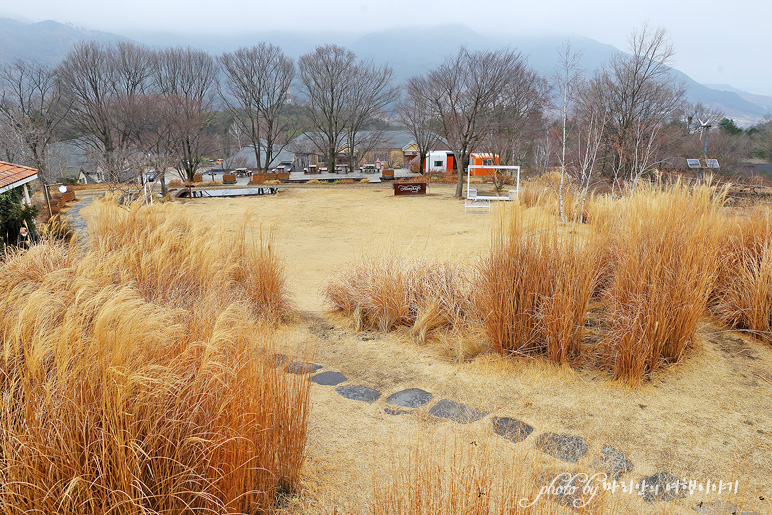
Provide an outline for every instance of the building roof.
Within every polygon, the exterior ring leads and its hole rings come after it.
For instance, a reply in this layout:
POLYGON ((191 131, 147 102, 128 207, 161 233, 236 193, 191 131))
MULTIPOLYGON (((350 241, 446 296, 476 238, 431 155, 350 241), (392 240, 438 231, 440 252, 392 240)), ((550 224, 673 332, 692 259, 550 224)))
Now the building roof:
MULTIPOLYGON (((239 152, 225 159, 219 167, 226 168, 255 168, 257 165, 254 147, 250 145, 242 148, 239 152)), ((273 168, 277 166, 281 163, 292 162, 294 154, 285 147, 274 157, 270 167, 273 168)), ((265 161, 266 157, 264 149, 260 149, 261 159, 261 163, 264 167, 266 165, 265 161)))
POLYGON ((39 170, 32 168, 0 161, 0 194, 37 179, 39 170))

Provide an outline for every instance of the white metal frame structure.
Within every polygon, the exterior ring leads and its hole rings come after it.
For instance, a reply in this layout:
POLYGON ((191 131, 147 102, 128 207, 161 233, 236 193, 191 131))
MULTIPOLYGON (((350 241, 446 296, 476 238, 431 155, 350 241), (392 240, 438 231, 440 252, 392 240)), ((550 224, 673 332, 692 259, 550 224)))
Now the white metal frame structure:
POLYGON ((520 174, 521 166, 484 165, 470 165, 467 169, 467 200, 503 200, 505 201, 512 200, 511 195, 511 189, 508 196, 477 196, 477 190, 471 188, 471 173, 472 169, 479 169, 481 168, 501 170, 516 170, 516 183, 515 198, 519 199, 519 194, 520 174), (474 195, 472 198, 472 191, 474 195))

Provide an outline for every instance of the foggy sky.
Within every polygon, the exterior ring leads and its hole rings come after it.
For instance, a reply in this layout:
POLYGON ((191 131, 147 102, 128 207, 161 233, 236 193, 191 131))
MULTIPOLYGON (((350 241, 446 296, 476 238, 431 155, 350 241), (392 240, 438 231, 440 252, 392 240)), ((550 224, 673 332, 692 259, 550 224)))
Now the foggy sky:
POLYGON ((647 21, 653 27, 666 27, 677 52, 672 65, 701 83, 725 83, 753 93, 772 95, 772 68, 769 58, 772 35, 769 25, 772 17, 772 7, 768 0, 734 1, 697 0, 692 7, 679 0, 649 0, 634 2, 615 0, 538 0, 534 1, 450 0, 437 1, 403 0, 255 0, 251 1, 229 0, 136 0, 120 3, 101 0, 30 0, 0 7, 0 16, 33 22, 50 19, 87 28, 122 34, 132 31, 157 31, 182 34, 205 32, 210 34, 255 31, 293 30, 370 32, 401 26, 435 26, 448 23, 463 23, 485 36, 509 32, 527 35, 583 35, 624 50, 628 48, 627 39, 632 30, 647 21))

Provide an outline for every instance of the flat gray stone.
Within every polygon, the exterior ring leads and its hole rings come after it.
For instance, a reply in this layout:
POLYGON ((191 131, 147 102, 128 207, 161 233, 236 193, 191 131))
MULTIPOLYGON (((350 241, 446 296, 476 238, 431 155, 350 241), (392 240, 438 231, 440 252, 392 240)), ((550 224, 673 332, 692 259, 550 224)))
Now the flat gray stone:
POLYGON ((473 422, 485 417, 488 413, 446 399, 442 399, 429 410, 430 414, 436 417, 448 419, 458 423, 465 424, 473 422))
POLYGON ((337 385, 347 380, 347 378, 342 374, 338 372, 328 371, 314 375, 312 378, 312 382, 322 385, 333 386, 337 385))
POLYGON ((639 493, 642 497, 644 501, 651 503, 657 501, 671 501, 675 499, 680 499, 685 497, 687 493, 686 489, 682 487, 682 480, 665 472, 659 472, 651 476, 642 478, 639 484, 639 493))
POLYGON ((315 372, 322 368, 322 366, 317 364, 310 363, 304 362, 294 362, 289 364, 286 368, 286 372, 300 375, 315 372))
POLYGON ((571 463, 575 463, 588 452, 589 446, 582 438, 552 433, 544 433, 539 436, 536 442, 536 447, 543 452, 559 460, 571 463))
POLYGON ((701 502, 699 503, 692 509, 702 515, 757 515, 756 513, 743 510, 726 501, 711 502, 713 503, 701 502))
POLYGON ((411 411, 396 409, 388 407, 387 406, 384 410, 385 413, 389 415, 408 415, 414 412, 411 411))
POLYGON ((273 365, 277 368, 283 366, 287 363, 288 359, 286 355, 279 353, 277 353, 273 355, 273 365))
POLYGON ((370 403, 376 401, 381 395, 379 391, 362 386, 340 386, 335 389, 337 393, 345 398, 370 403))
POLYGON ((493 427, 496 434, 505 438, 515 443, 523 442, 533 431, 533 427, 521 421, 512 418, 504 417, 493 417, 493 427))
POLYGON ((597 470, 606 473, 609 480, 618 480, 624 474, 633 470, 633 463, 625 458, 623 454, 611 446, 604 445, 600 454, 593 462, 593 467, 597 470))
POLYGON ((393 394, 387 398, 386 403, 392 405, 409 408, 418 408, 430 402, 433 398, 432 394, 423 390, 416 388, 411 388, 393 394))

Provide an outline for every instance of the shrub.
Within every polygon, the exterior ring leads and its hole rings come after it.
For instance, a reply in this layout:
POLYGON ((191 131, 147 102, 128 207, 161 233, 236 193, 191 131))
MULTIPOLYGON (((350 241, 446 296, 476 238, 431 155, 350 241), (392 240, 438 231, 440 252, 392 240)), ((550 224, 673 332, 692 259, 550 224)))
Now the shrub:
POLYGON ((344 179, 340 181, 340 184, 354 184, 357 182, 353 179, 349 179, 344 179))
POLYGON ((27 206, 22 204, 22 194, 21 189, 17 188, 4 193, 0 194, 0 252, 7 245, 15 245, 19 236, 21 227, 26 226, 32 233, 36 232, 34 220, 38 210, 36 206, 27 206))

